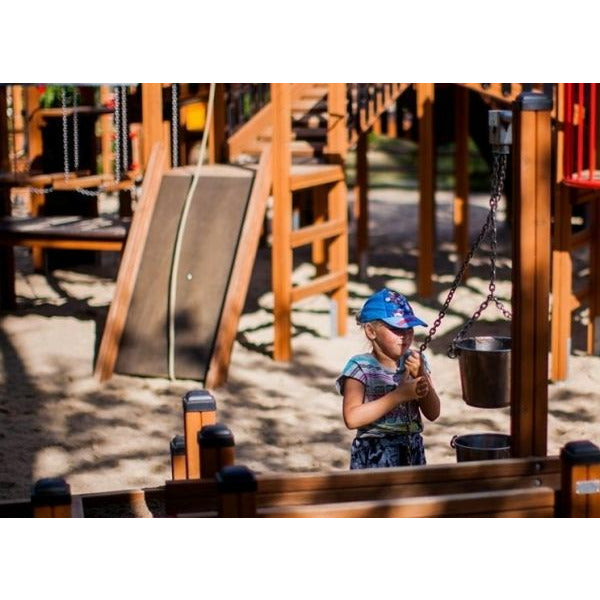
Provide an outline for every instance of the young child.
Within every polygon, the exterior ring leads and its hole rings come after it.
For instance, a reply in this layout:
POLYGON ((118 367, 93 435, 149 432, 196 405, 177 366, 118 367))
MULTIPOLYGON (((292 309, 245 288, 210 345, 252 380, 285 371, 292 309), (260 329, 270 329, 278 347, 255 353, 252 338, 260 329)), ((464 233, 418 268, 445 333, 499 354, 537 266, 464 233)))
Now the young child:
POLYGON ((348 361, 336 382, 337 391, 343 395, 343 417, 347 428, 358 430, 351 448, 350 469, 426 464, 422 434, 423 426, 421 415, 432 421, 438 418, 440 411, 440 402, 431 380, 429 365, 419 352, 410 348, 414 338, 414 326, 428 326, 416 317, 406 297, 386 287, 371 296, 356 317, 372 347, 371 352, 354 356, 348 361))

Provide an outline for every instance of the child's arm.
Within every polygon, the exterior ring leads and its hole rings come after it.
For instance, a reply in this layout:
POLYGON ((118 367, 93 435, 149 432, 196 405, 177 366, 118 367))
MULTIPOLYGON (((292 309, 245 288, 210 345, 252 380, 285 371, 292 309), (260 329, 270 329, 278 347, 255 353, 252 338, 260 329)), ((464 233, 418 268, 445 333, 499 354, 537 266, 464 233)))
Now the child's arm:
POLYGON ((419 406, 422 413, 428 420, 433 421, 439 417, 440 413, 440 400, 432 381, 430 374, 426 373, 421 364, 420 375, 426 379, 428 383, 428 390, 426 394, 419 399, 419 406))
POLYGON ((433 421, 439 417, 440 413, 440 401, 434 386, 430 375, 426 370, 420 353, 413 349, 410 356, 406 359, 405 364, 407 372, 414 378, 421 377, 425 377, 428 382, 428 393, 419 399, 419 406, 422 413, 428 420, 433 421))
POLYGON ((364 384, 353 378, 346 379, 344 384, 343 405, 343 417, 346 425, 350 430, 365 426, 384 416, 398 405, 427 395, 429 386, 426 377, 420 377, 410 381, 402 383, 395 389, 384 396, 370 402, 363 403, 364 397, 364 384))

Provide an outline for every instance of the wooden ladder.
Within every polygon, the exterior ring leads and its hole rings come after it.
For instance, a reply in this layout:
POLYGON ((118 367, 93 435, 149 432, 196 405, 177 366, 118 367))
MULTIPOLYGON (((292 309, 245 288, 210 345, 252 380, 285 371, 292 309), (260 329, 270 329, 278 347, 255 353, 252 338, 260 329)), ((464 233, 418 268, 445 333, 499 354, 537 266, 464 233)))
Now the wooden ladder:
POLYGON ((274 83, 271 87, 273 167, 273 240, 272 283, 274 295, 274 343, 273 356, 275 360, 286 361, 291 360, 292 304, 306 298, 320 294, 328 294, 335 306, 336 334, 344 336, 347 328, 348 234, 347 211, 347 194, 343 164, 347 149, 347 138, 345 118, 345 84, 328 84, 327 88, 308 89, 305 96, 292 101, 292 84, 274 83), (306 102, 315 104, 315 95, 322 98, 324 90, 328 96, 327 141, 326 163, 320 164, 292 164, 292 113, 303 109, 306 102), (313 260, 317 270, 315 279, 300 285, 292 285, 293 250, 311 244, 313 260), (314 223, 292 230, 292 193, 312 189, 314 223))

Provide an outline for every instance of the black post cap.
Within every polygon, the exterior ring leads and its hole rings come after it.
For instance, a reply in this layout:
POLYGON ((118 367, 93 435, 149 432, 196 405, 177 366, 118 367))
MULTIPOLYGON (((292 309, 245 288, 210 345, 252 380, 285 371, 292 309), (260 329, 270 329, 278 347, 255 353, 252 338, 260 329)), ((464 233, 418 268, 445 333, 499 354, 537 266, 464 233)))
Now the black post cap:
POLYGON ((183 408, 185 412, 208 412, 216 410, 216 402, 213 396, 207 390, 201 389, 203 390, 193 390, 186 393, 183 397, 183 408))
POLYGON ((253 471, 243 465, 231 465, 222 468, 216 475, 217 486, 219 493, 239 493, 256 492, 257 488, 257 482, 253 471))
POLYGON ((568 442, 563 448, 561 452, 561 457, 573 464, 591 464, 600 462, 600 448, 593 443, 587 440, 581 440, 579 441, 568 442))
POLYGON ((230 429, 222 423, 217 423, 203 426, 197 434, 197 439, 200 446, 205 448, 212 447, 229 447, 234 446, 234 437, 230 429))
POLYGON ((170 443, 170 451, 171 455, 185 455, 185 440, 184 436, 180 435, 175 435, 172 439, 170 443))
POLYGON ((37 480, 33 487, 31 498, 32 506, 57 506, 71 503, 71 494, 69 484, 62 478, 44 478, 37 480))
POLYGON ((553 106, 553 102, 552 98, 544 93, 531 91, 529 92, 523 92, 517 96, 515 101, 518 108, 522 111, 547 111, 551 110, 553 106))

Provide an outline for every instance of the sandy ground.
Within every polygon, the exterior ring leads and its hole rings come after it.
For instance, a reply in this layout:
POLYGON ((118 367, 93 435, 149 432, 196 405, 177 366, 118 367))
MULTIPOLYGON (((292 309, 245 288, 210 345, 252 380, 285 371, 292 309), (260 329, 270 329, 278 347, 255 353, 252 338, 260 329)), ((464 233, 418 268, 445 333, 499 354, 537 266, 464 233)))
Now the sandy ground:
MULTIPOLYGON (((102 254, 95 264, 34 274, 28 250, 18 249, 18 309, 0 315, 0 498, 28 497, 32 482, 45 476, 64 476, 75 494, 160 485, 170 477, 169 441, 182 431, 181 398, 188 390, 202 388, 201 382, 114 375, 105 385, 93 378, 94 354, 101 335, 100 328, 113 294, 117 263, 115 254, 102 254)), ((329 304, 325 296, 308 299, 294 306, 293 362, 277 363, 270 358, 273 330, 269 248, 260 249, 233 353, 228 383, 212 392, 217 400, 218 420, 229 426, 235 436, 237 461, 257 471, 328 471, 348 468, 349 445, 354 435, 344 427, 334 381, 348 356, 368 348, 350 314, 346 337, 331 337, 329 304)), ((445 299, 457 267, 452 245, 451 194, 437 193, 438 252, 436 256, 435 297, 424 302, 415 296, 417 197, 414 191, 373 189, 370 194, 372 249, 367 277, 361 282, 357 276, 352 225, 350 247, 350 312, 354 312, 372 292, 387 284, 408 296, 419 316, 432 325, 445 299)), ((424 433, 428 463, 456 462, 456 454, 449 442, 454 435, 484 432, 510 433, 509 408, 485 409, 471 407, 462 400, 458 362, 446 356, 449 341, 485 298, 489 269, 487 254, 476 255, 468 283, 460 287, 428 350, 436 386, 442 401, 442 414, 435 423, 427 423, 424 433)), ((598 397, 600 382, 600 358, 583 354, 585 330, 579 321, 575 325, 569 380, 549 385, 548 453, 555 455, 566 441, 585 438, 600 444, 598 397)), ((498 294, 509 305, 510 283, 509 232, 501 225, 498 294)), ((493 306, 485 311, 472 332, 509 334, 510 326, 493 306)), ((473 240, 486 216, 488 199, 484 193, 471 197, 471 224, 473 240)), ((294 276, 299 280, 312 275, 312 267, 299 255, 294 276)))

